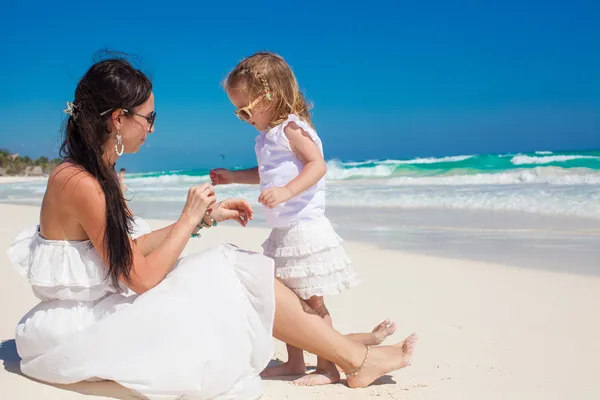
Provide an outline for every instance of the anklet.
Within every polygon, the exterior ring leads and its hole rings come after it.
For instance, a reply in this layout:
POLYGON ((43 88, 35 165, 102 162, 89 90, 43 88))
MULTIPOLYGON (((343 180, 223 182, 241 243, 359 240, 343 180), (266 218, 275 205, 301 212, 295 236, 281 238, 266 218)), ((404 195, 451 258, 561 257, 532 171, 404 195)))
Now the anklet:
POLYGON ((363 361, 359 367, 355 370, 353 372, 347 373, 346 372, 346 376, 347 380, 349 378, 355 377, 361 370, 365 365, 368 359, 369 354, 370 350, 370 346, 365 346, 366 348, 366 353, 363 361))

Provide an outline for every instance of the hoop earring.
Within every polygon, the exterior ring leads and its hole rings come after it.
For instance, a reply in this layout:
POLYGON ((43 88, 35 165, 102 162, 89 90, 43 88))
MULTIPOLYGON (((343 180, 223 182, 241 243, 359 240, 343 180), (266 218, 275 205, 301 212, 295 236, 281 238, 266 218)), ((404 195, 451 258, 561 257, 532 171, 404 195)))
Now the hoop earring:
POLYGON ((124 152, 124 145, 122 142, 122 137, 118 131, 116 138, 117 138, 117 142, 115 145, 115 151, 117 155, 117 156, 121 156, 124 152), (120 150, 119 148, 120 146, 120 150))

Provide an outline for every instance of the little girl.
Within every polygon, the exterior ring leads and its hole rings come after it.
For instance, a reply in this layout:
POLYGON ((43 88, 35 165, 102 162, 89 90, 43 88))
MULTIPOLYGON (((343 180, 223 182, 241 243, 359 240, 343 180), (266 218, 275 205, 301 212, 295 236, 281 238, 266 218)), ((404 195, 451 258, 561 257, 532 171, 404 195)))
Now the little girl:
MULTIPOLYGON (((257 136, 255 149, 259 167, 246 170, 231 171, 224 169, 211 170, 212 185, 235 183, 260 184, 261 193, 258 201, 266 207, 267 224, 272 228, 270 236, 263 245, 264 253, 275 260, 276 277, 292 290, 310 306, 312 310, 331 324, 331 319, 322 296, 337 294, 359 282, 339 237, 325 215, 326 183, 325 179, 326 169, 321 141, 312 124, 309 106, 300 91, 295 77, 289 65, 279 55, 262 52, 247 58, 237 65, 223 84, 230 100, 236 108, 235 113, 239 118, 255 127, 261 133, 257 136)), ((262 376, 302 375, 306 372, 303 351, 287 344, 288 360, 285 364, 265 370, 262 376)), ((319 358, 315 374, 303 376, 295 383, 303 385, 314 385, 331 383, 340 380, 338 369, 328 361, 319 358)), ((396 328, 382 324, 375 329, 385 329, 385 337, 396 328)))

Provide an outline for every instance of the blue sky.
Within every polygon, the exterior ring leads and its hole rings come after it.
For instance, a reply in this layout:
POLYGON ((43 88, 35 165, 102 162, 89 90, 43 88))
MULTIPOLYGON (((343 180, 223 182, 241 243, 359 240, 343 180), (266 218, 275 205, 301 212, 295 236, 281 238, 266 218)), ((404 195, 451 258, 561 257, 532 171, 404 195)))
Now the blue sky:
POLYGON ((158 116, 156 131, 137 156, 124 156, 119 164, 133 170, 187 169, 218 165, 250 165, 253 160, 254 129, 238 122, 219 83, 242 57, 264 49, 281 53, 294 68, 302 88, 314 102, 315 124, 325 144, 327 157, 349 160, 537 150, 584 149, 600 148, 600 4, 596 1, 547 1, 538 3, 509 0, 500 2, 460 1, 375 1, 355 3, 325 2, 279 2, 263 9, 262 3, 234 2, 143 2, 135 3, 18 1, 5 3, 0 18, 0 145, 31 156, 56 155, 65 102, 72 99, 78 78, 90 67, 95 52, 107 47, 142 57, 141 68, 153 78, 158 116))

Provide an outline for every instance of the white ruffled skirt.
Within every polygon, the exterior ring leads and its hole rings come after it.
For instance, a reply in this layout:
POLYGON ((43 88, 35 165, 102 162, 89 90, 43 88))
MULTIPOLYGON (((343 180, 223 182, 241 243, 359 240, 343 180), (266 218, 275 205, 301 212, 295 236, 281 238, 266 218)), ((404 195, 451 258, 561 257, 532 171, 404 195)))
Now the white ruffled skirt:
POLYGON ((360 283, 351 265, 351 261, 342 245, 343 241, 336 233, 329 220, 324 216, 314 220, 303 222, 289 228, 275 228, 263 245, 264 254, 275 261, 275 276, 302 299, 308 299, 314 296, 334 295, 360 283))

